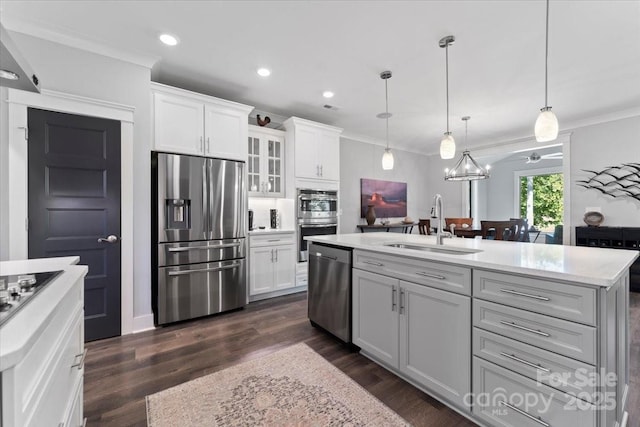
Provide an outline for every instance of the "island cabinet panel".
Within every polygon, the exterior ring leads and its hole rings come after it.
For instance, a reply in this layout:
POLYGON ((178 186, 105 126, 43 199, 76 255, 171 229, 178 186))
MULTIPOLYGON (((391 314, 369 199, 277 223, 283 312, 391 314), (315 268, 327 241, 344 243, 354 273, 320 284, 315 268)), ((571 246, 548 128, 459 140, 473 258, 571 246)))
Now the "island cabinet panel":
POLYGON ((473 295, 477 297, 498 303, 553 316, 590 325, 596 325, 596 289, 583 287, 553 281, 480 270, 474 270, 473 281, 473 295))
POLYGON ((469 350, 469 343, 471 339, 471 331, 469 325, 471 321, 471 301, 468 297, 416 284, 400 281, 400 371, 411 379, 455 403, 461 407, 465 407, 464 397, 471 389, 471 354, 469 350))
POLYGON ((529 379, 474 356, 473 370, 474 406, 474 414, 489 426, 520 427, 595 427, 597 410, 590 404, 574 398, 571 394, 562 393, 557 390, 529 379))
POLYGON ((469 268, 435 262, 392 255, 385 255, 355 250, 353 254, 353 263, 355 268, 393 277, 411 282, 466 295, 471 295, 471 269, 469 268))
POLYGON ((352 329, 353 343, 380 362, 392 367, 398 367, 399 339, 398 295, 399 281, 391 278, 354 269, 352 280, 352 329))
MULTIPOLYGON (((426 391, 447 401, 462 410, 469 411, 469 406, 464 403, 464 396, 470 392, 471 338, 471 298, 466 296, 372 272, 353 268, 353 342, 360 347, 363 353, 406 378, 426 391)), ((374 255, 364 259, 380 264, 385 263, 387 258, 378 257, 374 255)))

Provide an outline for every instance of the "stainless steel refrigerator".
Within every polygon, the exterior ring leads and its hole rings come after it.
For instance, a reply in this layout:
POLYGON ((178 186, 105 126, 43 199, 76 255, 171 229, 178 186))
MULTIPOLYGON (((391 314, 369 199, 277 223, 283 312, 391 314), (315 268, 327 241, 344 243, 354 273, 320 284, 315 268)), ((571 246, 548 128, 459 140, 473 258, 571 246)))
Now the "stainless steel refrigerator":
POLYGON ((220 159, 152 152, 152 302, 155 324, 159 325, 226 311, 244 306, 246 301, 245 235, 246 223, 246 193, 244 181, 244 163, 220 159))

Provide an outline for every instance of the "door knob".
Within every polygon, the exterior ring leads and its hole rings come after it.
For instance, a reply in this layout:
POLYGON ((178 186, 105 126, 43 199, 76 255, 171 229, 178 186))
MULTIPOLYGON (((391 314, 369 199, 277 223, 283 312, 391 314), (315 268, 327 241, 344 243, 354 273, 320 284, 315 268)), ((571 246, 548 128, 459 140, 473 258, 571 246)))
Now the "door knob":
POLYGON ((115 243, 122 239, 114 235, 109 235, 108 237, 104 238, 98 238, 98 242, 103 243, 115 243))

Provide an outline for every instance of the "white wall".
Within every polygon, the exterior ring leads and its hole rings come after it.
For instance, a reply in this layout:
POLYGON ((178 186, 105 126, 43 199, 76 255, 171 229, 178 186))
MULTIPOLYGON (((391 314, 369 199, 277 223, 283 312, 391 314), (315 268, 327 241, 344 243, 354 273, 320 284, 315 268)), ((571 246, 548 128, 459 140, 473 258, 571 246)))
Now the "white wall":
MULTIPOLYGON (((26 59, 37 73, 43 88, 117 103, 135 107, 134 120, 134 178, 132 183, 134 198, 134 236, 122 236, 126 239, 134 239, 134 317, 142 317, 151 315, 150 253, 150 148, 151 144, 150 69, 145 67, 88 52, 18 33, 10 33, 12 38, 26 59)), ((4 215, 0 217, 0 231, 3 235, 7 227, 20 225, 6 223, 4 215)), ((3 155, 0 161, 0 170, 7 170, 3 163, 7 158, 3 155)), ((2 193, 2 205, 7 203, 6 196, 2 193)), ((0 247, 0 254, 6 254, 6 248, 0 247)), ((7 140, 2 136, 3 148, 7 140)))
POLYGON ((585 169, 599 171, 609 166, 615 166, 631 162, 640 163, 640 116, 633 117, 574 129, 571 138, 571 221, 574 226, 584 225, 583 218, 586 208, 600 207, 605 219, 602 225, 607 226, 640 226, 640 201, 630 198, 613 198, 602 194, 596 190, 590 190, 576 185, 576 180, 584 179, 591 176, 581 170, 585 169))
MULTIPOLYGON (((416 221, 420 218, 428 218, 430 210, 430 198, 428 168, 428 156, 392 149, 395 160, 394 170, 384 171, 381 164, 384 147, 345 138, 340 139, 340 178, 339 201, 342 212, 340 219, 340 233, 348 233, 359 232, 355 225, 366 223, 365 219, 360 217, 360 178, 366 178, 407 183, 407 215, 416 221)), ((390 218, 393 223, 398 221, 390 218)))

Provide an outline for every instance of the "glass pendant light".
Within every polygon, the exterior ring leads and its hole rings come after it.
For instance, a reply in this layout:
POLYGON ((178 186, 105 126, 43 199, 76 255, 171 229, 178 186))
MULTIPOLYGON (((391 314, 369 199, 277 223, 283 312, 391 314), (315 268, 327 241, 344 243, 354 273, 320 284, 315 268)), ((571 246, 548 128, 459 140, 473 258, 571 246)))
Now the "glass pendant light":
MULTIPOLYGON (((467 148, 460 159, 452 169, 445 169, 445 175, 444 179, 447 181, 465 181, 487 179, 490 175, 488 171, 490 167, 487 164, 486 168, 479 166, 477 162, 471 157, 470 153, 467 148)), ((468 125, 468 120, 470 120, 470 116, 465 116, 461 118, 465 123, 465 146, 467 145, 468 125)))
POLYGON ((548 61, 549 17, 549 0, 546 0, 546 30, 545 53, 545 107, 543 107, 536 121, 534 131, 537 142, 546 142, 555 140, 557 138, 559 129, 558 120, 548 104, 548 61))
POLYGON ((441 141, 440 148, 440 155, 442 159, 450 159, 454 158, 456 149, 455 141, 449 129, 449 96, 448 73, 448 49, 449 45, 454 43, 455 38, 452 34, 439 40, 439 45, 441 48, 445 48, 446 56, 446 105, 447 113, 446 111, 447 129, 441 141))
POLYGON ((386 121, 386 148, 382 158, 382 166, 383 170, 392 170, 394 166, 394 157, 389 147, 389 132, 388 119, 393 115, 388 112, 388 92, 387 83, 388 79, 392 77, 392 71, 384 71, 380 74, 380 78, 385 81, 385 113, 381 113, 376 116, 379 118, 384 118, 386 121))

